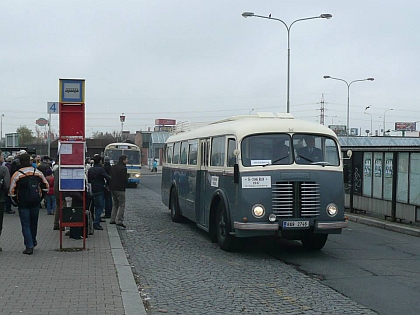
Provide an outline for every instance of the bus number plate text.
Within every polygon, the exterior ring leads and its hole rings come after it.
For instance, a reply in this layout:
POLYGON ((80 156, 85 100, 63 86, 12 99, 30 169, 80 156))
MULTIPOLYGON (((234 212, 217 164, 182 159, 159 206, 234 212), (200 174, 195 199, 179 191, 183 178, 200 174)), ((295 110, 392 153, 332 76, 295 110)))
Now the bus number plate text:
POLYGON ((242 188, 271 188, 271 176, 245 176, 243 177, 242 178, 242 188))
POLYGON ((283 224, 283 228, 304 228, 309 227, 309 221, 284 221, 283 224))

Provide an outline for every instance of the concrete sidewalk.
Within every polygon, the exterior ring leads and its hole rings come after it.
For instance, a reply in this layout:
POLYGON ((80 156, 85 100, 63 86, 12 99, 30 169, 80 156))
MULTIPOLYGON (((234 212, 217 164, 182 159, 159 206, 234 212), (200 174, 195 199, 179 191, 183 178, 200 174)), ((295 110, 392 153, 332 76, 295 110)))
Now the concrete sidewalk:
MULTIPOLYGON (((41 208, 40 212, 37 239, 38 243, 33 255, 25 255, 21 253, 25 248, 18 214, 5 214, 2 234, 0 238, 0 246, 4 249, 0 254, 1 269, 0 282, 0 315, 25 314, 98 314, 139 315, 146 314, 131 268, 128 262, 115 225, 111 225, 107 222, 101 223, 105 230, 97 231, 86 239, 86 251, 60 251, 59 235, 60 231, 53 231, 53 224, 54 216, 46 215, 46 208, 41 208)), ((71 239, 63 234, 63 248, 83 248, 83 241, 71 239)))

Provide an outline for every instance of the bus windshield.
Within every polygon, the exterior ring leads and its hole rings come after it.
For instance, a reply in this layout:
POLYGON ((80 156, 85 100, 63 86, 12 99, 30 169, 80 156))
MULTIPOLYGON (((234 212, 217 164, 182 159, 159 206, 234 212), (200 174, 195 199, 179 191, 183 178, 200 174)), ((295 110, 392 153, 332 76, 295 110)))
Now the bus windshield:
POLYGON ((241 149, 242 163, 244 167, 256 166, 279 165, 289 165, 293 163, 300 164, 314 164, 326 166, 340 166, 339 153, 337 143, 331 138, 322 135, 306 134, 295 134, 291 137, 289 134, 281 133, 274 133, 270 134, 259 134, 246 137, 242 140, 241 149))
POLYGON ((108 149, 106 150, 105 151, 105 156, 109 156, 111 160, 111 164, 115 164, 119 161, 118 160, 121 155, 127 155, 128 159, 128 164, 134 164, 139 165, 140 163, 140 151, 127 150, 123 149, 108 149))

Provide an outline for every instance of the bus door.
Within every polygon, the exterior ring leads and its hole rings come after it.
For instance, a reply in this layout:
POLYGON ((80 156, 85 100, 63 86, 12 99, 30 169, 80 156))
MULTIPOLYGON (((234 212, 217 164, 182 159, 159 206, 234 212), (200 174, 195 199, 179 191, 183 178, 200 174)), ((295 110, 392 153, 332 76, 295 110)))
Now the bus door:
POLYGON ((207 184, 206 183, 208 175, 209 155, 210 143, 210 139, 201 139, 199 143, 199 156, 200 154, 198 172, 196 182, 197 180, 196 191, 196 213, 197 223, 208 228, 208 222, 206 222, 206 210, 208 207, 208 200, 206 203, 206 199, 210 196, 207 196, 206 191, 207 184))

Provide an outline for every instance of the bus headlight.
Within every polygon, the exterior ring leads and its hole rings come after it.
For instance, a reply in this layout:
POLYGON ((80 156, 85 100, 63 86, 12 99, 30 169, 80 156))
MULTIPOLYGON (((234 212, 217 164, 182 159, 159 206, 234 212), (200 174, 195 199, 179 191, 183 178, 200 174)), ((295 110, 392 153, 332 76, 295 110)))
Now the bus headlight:
POLYGON ((264 216, 265 212, 265 210, 264 206, 260 204, 257 204, 252 207, 252 213, 256 218, 260 218, 264 216))
POLYGON ((332 217, 336 216, 338 212, 338 208, 335 203, 331 203, 326 207, 326 211, 329 216, 332 217))
POLYGON ((137 173, 133 175, 135 176, 133 177, 140 178, 140 173, 137 173))
POLYGON ((275 214, 270 214, 268 219, 269 219, 270 222, 275 222, 277 218, 275 214))

